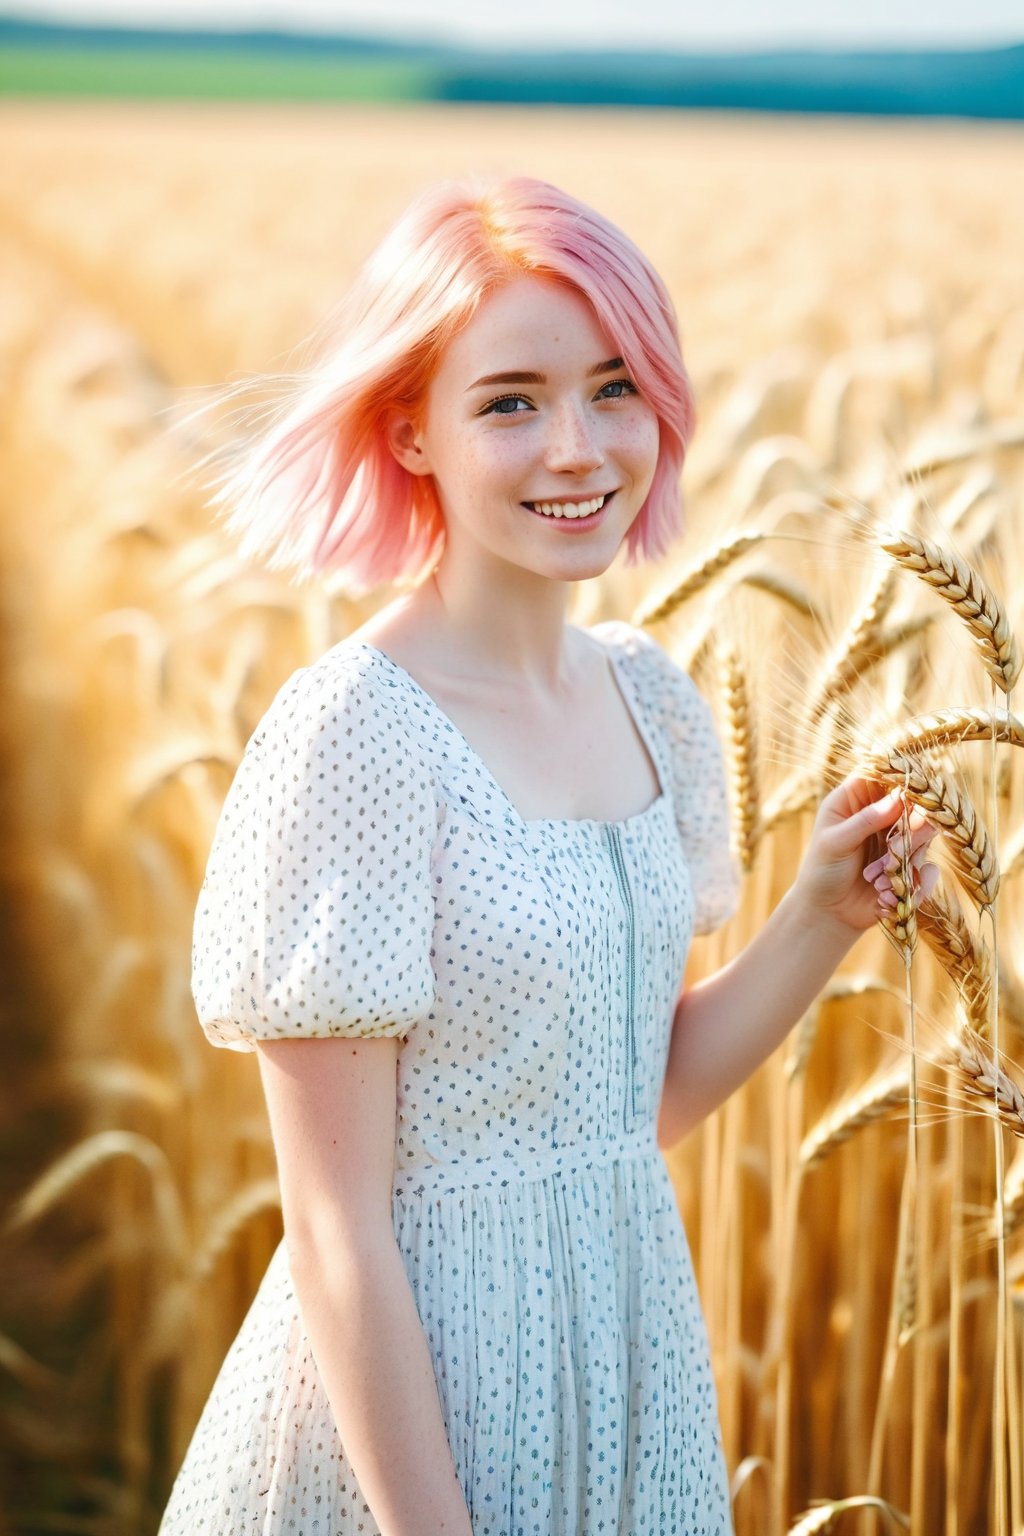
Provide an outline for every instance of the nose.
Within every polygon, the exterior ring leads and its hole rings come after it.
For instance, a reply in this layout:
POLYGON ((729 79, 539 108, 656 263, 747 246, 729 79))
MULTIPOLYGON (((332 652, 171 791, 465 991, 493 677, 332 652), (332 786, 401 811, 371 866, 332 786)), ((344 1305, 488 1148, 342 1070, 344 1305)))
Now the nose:
POLYGON ((553 471, 571 472, 585 475, 604 464, 604 455, 596 434, 596 425, 591 419, 585 406, 575 401, 566 401, 552 415, 546 442, 545 461, 547 467, 553 471))

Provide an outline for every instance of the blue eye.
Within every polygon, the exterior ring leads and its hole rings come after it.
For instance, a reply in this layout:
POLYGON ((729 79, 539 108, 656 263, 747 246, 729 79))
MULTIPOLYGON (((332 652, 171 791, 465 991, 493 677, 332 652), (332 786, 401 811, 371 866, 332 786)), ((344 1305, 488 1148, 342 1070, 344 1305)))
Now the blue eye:
POLYGON ((514 409, 504 409, 505 406, 515 406, 517 402, 521 402, 530 409, 533 408, 523 395, 506 395, 497 398, 484 407, 480 414, 491 413, 508 416, 522 413, 514 409))
POLYGON ((638 394, 636 387, 629 379, 617 379, 606 384, 599 393, 601 397, 609 399, 624 399, 626 394, 638 394), (605 394, 609 390, 619 391, 612 395, 605 394))

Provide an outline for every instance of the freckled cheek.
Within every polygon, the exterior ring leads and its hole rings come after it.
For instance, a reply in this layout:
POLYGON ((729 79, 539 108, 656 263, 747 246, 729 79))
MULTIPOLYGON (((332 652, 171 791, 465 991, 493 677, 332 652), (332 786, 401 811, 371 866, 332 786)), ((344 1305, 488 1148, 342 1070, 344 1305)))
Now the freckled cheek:
POLYGON ((474 504, 483 496, 518 500, 529 468, 529 462, 520 445, 510 441, 463 447, 438 466, 438 476, 442 489, 458 499, 468 495, 474 504))
POLYGON ((620 434, 617 441, 617 451, 622 463, 632 474, 637 481, 651 483, 656 469, 660 445, 660 430, 657 418, 653 417, 622 423, 620 434))
POLYGON ((486 449, 473 456, 472 473, 477 483, 490 484, 498 495, 509 494, 515 499, 522 491, 523 478, 529 471, 531 460, 523 440, 524 434, 514 434, 510 432, 503 436, 509 440, 489 444, 486 449), (512 440, 517 435, 519 441, 512 440))

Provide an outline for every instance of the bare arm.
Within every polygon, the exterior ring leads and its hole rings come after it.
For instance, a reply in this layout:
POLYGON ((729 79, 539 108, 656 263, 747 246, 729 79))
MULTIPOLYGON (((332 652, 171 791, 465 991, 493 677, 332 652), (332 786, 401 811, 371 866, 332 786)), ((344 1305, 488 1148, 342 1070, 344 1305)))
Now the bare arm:
MULTIPOLYGON (((900 799, 877 798, 878 788, 853 775, 823 799, 799 876, 754 939, 726 967, 683 992, 676 1005, 657 1131, 658 1145, 666 1150, 714 1110, 774 1051, 806 1010, 861 933, 874 925, 878 916, 879 890, 865 879, 864 843, 891 827, 904 811, 900 799)), ((933 876, 925 879, 927 846, 935 831, 918 811, 911 818, 914 867, 922 879, 921 895, 931 888, 933 876)))
POLYGON ((473 1536, 470 1517, 449 1447, 428 1344, 394 1235, 391 1208, 396 1112, 397 1038, 260 1041, 258 1053, 276 1151, 290 1265, 310 1345, 346 1453, 383 1536, 473 1536))

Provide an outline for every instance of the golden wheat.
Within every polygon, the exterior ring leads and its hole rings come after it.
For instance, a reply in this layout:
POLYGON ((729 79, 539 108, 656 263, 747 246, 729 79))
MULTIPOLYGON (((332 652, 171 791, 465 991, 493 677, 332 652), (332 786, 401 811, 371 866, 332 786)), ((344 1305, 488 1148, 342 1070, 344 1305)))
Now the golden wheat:
POLYGON ((833 658, 828 662, 812 699, 809 713, 813 723, 835 699, 846 693, 878 656, 878 644, 884 619, 891 605, 897 589, 898 579, 895 571, 888 569, 880 573, 838 644, 833 658))
POLYGON ((1016 1082, 999 1064, 987 1043, 965 1018, 956 1036, 948 1044, 948 1062, 957 1072, 962 1086, 969 1097, 977 1101, 986 1112, 995 1116, 1016 1136, 1024 1138, 1024 1094, 1016 1082))
POLYGON ((920 934, 960 993, 969 1022, 983 1036, 988 1026, 988 1007, 993 977, 991 953, 986 943, 973 933, 955 896, 936 889, 929 898, 918 905, 917 920, 920 934))
POLYGON ((983 427, 928 448, 922 448, 909 456, 901 471, 901 478, 910 482, 993 451, 1024 447, 1024 428, 1018 420, 990 422, 983 427))
POLYGON ((901 819, 890 832, 886 840, 890 853, 885 867, 895 905, 883 907, 878 920, 882 930, 901 956, 906 967, 909 967, 918 939, 914 877, 911 861, 911 831, 908 813, 905 806, 901 819))
POLYGON ((1003 604, 975 568, 955 552, 905 530, 896 530, 881 534, 880 546, 900 566, 914 573, 963 618, 974 641, 986 670, 1000 689, 1008 695, 1021 673, 1021 656, 1003 604))
MULTIPOLYGON (((258 113, 8 104, 0 184, 0 392, 4 409, 5 713, 10 735, 10 986, 17 1022, 4 1043, 26 1063, 11 1090, 15 1160, 44 1180, 4 1242, 5 1295, 30 1295, 33 1307, 0 1311, 0 1370, 11 1378, 7 1461, 25 1467, 34 1507, 4 1510, 11 1525, 145 1536, 280 1232, 270 1141, 256 1071, 202 1041, 188 990, 188 929, 212 830, 238 752, 283 677, 358 627, 390 594, 352 601, 333 577, 303 593, 239 560, 181 475, 199 440, 172 449, 154 425, 176 379, 220 380, 275 359, 335 298, 385 222, 423 182, 476 163, 526 163, 597 200, 659 260, 684 307, 703 423, 687 453, 687 532, 663 568, 618 569, 574 587, 575 621, 657 611, 675 570, 673 654, 702 665, 724 613, 756 615, 757 649, 745 647, 746 686, 757 711, 761 817, 756 866, 734 923, 692 945, 692 980, 730 962, 792 883, 824 788, 855 747, 877 750, 909 712, 934 712, 907 757, 958 746, 935 708, 988 703, 972 692, 973 640, 905 582, 898 612, 889 562, 851 622, 845 575, 855 561, 847 506, 891 506, 894 479, 906 487, 891 519, 913 527, 924 476, 943 544, 955 533, 972 567, 1015 574, 1022 566, 1024 464, 1017 450, 1024 329, 1005 188, 1020 179, 1020 146, 993 134, 900 128, 884 138, 818 124, 813 154, 798 123, 708 125, 687 117, 336 108, 277 114, 271 141, 258 113), (849 262, 867 220, 887 231, 886 282, 851 282, 849 262), (672 166, 693 166, 685 200, 656 196, 672 166), (85 1362, 67 1384, 36 1362, 52 1358, 85 1362), (725 185, 745 211, 740 221, 717 218, 725 185), (826 679, 817 737, 806 700, 826 679), (139 188, 161 217, 139 218, 139 188)), ((668 1157, 708 1318, 727 1464, 760 1470, 734 1509, 737 1536, 783 1536, 798 1508, 817 1521, 882 1522, 877 1499, 805 1508, 818 1490, 867 1488, 912 1511, 914 1530, 1003 1535, 1024 1525, 1024 1441, 1007 1415, 1008 1497, 999 1505, 991 1373, 1000 1304, 995 1249, 965 1212, 988 1224, 997 1183, 991 1117, 1018 1069, 1024 1014, 1016 957, 1024 897, 1024 763, 970 752, 961 767, 993 797, 1004 856, 998 934, 1000 1021, 1017 1019, 1008 1050, 997 1053, 980 1028, 995 949, 951 918, 937 964, 914 963, 913 991, 925 1029, 945 1029, 955 1006, 943 963, 983 1044, 968 1079, 946 1058, 949 1114, 921 1122, 916 1271, 896 1257, 895 1191, 905 1165, 902 1137, 850 1135, 847 1152, 807 1172, 800 1155, 886 1077, 878 1052, 903 1033, 906 976, 875 929, 805 1014, 786 1048, 668 1157), (914 1342, 878 1416, 880 1341, 892 1322, 907 1336, 914 1342), (864 1478, 877 1417, 881 1490, 864 1478)), ((1008 1342, 1019 1358, 1024 1330, 1024 1242, 1018 1161, 1003 1182, 1008 1273, 1021 1288, 1008 1342)))
POLYGON ((668 593, 652 602, 641 604, 633 613, 631 621, 636 626, 649 626, 669 618, 680 607, 710 585, 719 575, 744 554, 767 537, 764 531, 742 530, 725 539, 705 555, 698 564, 687 571, 673 586, 668 593))
POLYGON ((743 664, 735 647, 719 640, 717 658, 725 715, 733 837, 742 870, 748 874, 753 866, 759 837, 759 800, 756 731, 752 704, 743 664))
POLYGON ((831 1109, 802 1141, 799 1154, 801 1164, 806 1170, 816 1167, 847 1142, 860 1130, 887 1117, 895 1110, 906 1107, 910 1082, 910 1068, 906 1063, 900 1064, 875 1076, 861 1089, 843 1099, 831 1109))
POLYGON ((736 585, 754 588, 777 598, 804 618, 820 624, 820 613, 805 586, 784 571, 763 566, 737 576, 736 585))
POLYGON ((974 707, 957 707, 937 710, 909 719, 877 745, 879 749, 901 754, 924 753, 962 744, 994 741, 1016 747, 1024 747, 1024 724, 1015 715, 990 711, 974 707))
POLYGON ((851 1510, 873 1508, 878 1510, 898 1526, 907 1529, 911 1528, 909 1518, 884 1500, 873 1496, 854 1496, 834 1501, 827 1501, 804 1512, 789 1529, 788 1536, 823 1536, 834 1528, 842 1514, 851 1510))
POLYGON ((908 799, 928 813, 929 818, 939 827, 946 839, 952 865, 965 888, 981 908, 990 908, 995 901, 999 885, 998 863, 993 845, 965 790, 935 766, 913 755, 882 746, 879 750, 861 753, 861 767, 866 774, 903 791, 908 799))

